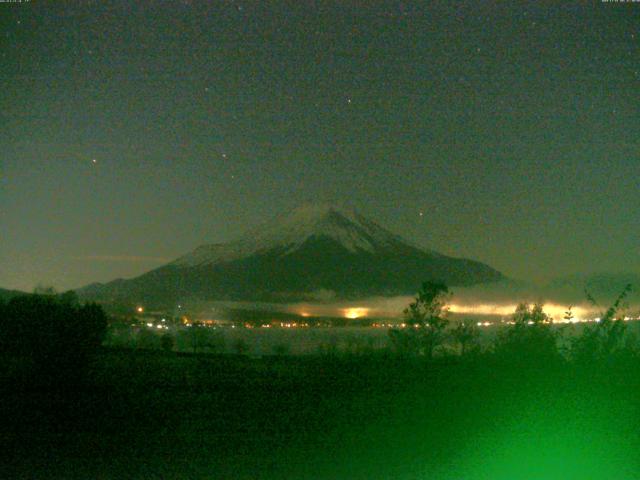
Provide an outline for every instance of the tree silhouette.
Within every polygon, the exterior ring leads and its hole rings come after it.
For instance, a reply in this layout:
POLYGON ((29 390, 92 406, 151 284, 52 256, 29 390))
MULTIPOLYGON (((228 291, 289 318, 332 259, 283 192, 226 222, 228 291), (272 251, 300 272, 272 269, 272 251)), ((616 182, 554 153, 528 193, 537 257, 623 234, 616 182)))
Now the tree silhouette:
POLYGON ((404 322, 408 328, 403 330, 391 329, 389 334, 392 345, 398 352, 405 354, 423 353, 427 358, 431 359, 435 351, 443 342, 445 338, 445 330, 449 322, 445 317, 448 312, 446 305, 450 295, 448 287, 441 282, 424 282, 414 301, 404 310, 404 322))
POLYGON ((544 312, 542 303, 531 305, 527 303, 520 303, 512 316, 512 325, 504 330, 497 336, 494 346, 495 353, 501 358, 518 363, 541 363, 559 360, 560 356, 557 346, 557 340, 555 332, 551 329, 552 319, 544 312))
POLYGON ((27 295, 15 297, 0 309, 0 350, 2 354, 16 357, 33 366, 31 373, 40 380, 62 384, 79 380, 87 365, 90 356, 100 345, 106 332, 107 318, 102 308, 94 304, 80 305, 74 292, 67 292, 58 296, 52 293, 27 295))

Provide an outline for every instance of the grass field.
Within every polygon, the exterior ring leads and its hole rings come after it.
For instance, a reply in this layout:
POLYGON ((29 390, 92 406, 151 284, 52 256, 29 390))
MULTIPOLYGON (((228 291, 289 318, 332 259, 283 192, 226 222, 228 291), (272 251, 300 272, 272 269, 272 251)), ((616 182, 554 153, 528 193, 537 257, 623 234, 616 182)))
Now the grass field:
POLYGON ((119 479, 491 479, 638 478, 640 437, 640 365, 631 360, 595 367, 529 365, 516 368, 498 364, 488 355, 464 360, 452 358, 426 363, 424 359, 402 360, 382 354, 358 356, 284 356, 255 359, 230 355, 194 355, 122 349, 103 349, 93 362, 85 386, 46 389, 5 381, 2 398, 2 478, 119 479))

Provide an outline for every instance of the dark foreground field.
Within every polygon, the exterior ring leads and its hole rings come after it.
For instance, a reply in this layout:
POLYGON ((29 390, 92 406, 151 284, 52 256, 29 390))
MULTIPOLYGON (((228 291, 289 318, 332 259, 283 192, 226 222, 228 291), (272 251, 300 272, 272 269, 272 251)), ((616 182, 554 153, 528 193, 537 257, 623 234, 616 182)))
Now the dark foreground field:
POLYGON ((493 364, 490 357, 430 363, 381 356, 252 359, 232 356, 179 356, 173 353, 118 350, 100 351, 82 388, 43 387, 5 382, 1 399, 1 478, 60 479, 435 479, 632 479, 640 476, 640 365, 630 361, 591 367, 534 365, 516 367, 493 364))

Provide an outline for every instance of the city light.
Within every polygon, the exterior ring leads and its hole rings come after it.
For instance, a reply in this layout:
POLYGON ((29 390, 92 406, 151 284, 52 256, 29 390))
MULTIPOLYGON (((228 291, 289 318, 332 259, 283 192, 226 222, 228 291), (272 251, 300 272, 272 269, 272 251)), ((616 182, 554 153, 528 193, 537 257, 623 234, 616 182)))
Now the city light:
POLYGON ((354 308, 350 308, 342 309, 341 311, 344 317, 350 319, 355 319, 367 316, 370 310, 369 308, 359 307, 354 308))

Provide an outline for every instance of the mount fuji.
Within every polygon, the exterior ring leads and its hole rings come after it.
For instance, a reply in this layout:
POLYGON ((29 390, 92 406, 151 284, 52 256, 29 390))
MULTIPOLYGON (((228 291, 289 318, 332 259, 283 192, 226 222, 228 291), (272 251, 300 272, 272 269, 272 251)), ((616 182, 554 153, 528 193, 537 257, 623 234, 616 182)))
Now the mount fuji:
POLYGON ((81 296, 102 301, 138 301, 165 303, 188 299, 199 300, 285 301, 362 298, 375 295, 395 295, 414 294, 424 280, 439 280, 451 286, 466 286, 497 281, 504 278, 501 273, 486 265, 472 260, 450 257, 413 245, 354 211, 321 204, 302 206, 248 232, 236 241, 204 245, 165 265, 132 279, 120 279, 104 284, 92 284, 77 291, 81 296))

